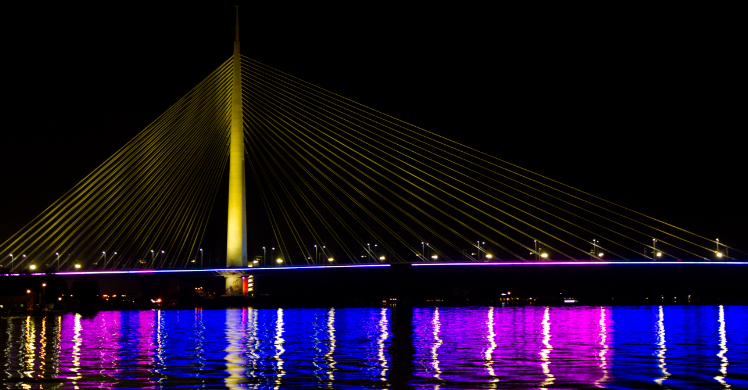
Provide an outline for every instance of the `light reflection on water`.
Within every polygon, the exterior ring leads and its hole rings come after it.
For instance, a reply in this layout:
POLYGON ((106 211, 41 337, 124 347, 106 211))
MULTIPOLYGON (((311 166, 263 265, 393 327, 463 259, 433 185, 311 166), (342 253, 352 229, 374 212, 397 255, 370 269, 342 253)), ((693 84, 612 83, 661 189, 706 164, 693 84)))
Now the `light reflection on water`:
POLYGON ((301 388, 532 388, 553 387, 576 388, 748 388, 748 306, 543 307, 461 307, 371 308, 186 310, 180 311, 104 311, 90 318, 75 314, 60 316, 20 316, 0 319, 0 383, 2 388, 55 389, 99 388, 272 389, 301 388), (413 348, 393 347, 394 339, 407 341, 413 348))

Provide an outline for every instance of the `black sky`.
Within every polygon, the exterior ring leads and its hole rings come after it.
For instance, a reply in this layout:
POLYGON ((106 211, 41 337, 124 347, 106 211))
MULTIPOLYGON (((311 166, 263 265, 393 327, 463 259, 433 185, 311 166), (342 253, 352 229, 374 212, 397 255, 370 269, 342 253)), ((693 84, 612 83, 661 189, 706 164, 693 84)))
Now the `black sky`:
MULTIPOLYGON (((360 2, 343 6, 283 3, 261 4, 250 2, 242 6, 241 23, 242 51, 248 56, 391 115, 555 179, 684 228, 744 249, 748 248, 745 159, 746 35, 739 9, 691 7, 643 8, 547 8, 537 5, 519 8, 424 4, 407 6, 360 2)), ((135 6, 128 3, 102 3, 95 7, 57 4, 9 7, 3 11, 3 129, 1 135, 0 242, 12 234, 107 158, 232 54, 234 6, 225 4, 135 6)))

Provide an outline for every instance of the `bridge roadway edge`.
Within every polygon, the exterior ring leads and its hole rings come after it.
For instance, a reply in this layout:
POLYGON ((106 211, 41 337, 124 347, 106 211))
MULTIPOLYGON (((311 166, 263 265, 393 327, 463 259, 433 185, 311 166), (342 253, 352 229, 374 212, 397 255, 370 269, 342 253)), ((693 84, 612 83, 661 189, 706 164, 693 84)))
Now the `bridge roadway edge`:
POLYGON ((101 295, 125 294, 129 297, 140 298, 139 308, 158 298, 162 299, 161 307, 174 307, 243 305, 292 307, 378 305, 383 303, 414 304, 432 304, 436 302, 460 305, 510 303, 561 304, 564 298, 574 298, 581 304, 620 304, 705 303, 727 302, 748 304, 748 264, 717 264, 711 263, 671 264, 644 263, 638 264, 543 264, 445 266, 428 266, 403 264, 381 267, 369 267, 247 269, 255 277, 255 298, 246 300, 194 299, 195 287, 219 297, 225 280, 217 271, 177 273, 97 274, 77 273, 0 276, 0 295, 16 295, 29 289, 40 292, 39 284, 47 283, 45 290, 48 303, 64 291, 70 292, 76 281, 95 280, 101 295))

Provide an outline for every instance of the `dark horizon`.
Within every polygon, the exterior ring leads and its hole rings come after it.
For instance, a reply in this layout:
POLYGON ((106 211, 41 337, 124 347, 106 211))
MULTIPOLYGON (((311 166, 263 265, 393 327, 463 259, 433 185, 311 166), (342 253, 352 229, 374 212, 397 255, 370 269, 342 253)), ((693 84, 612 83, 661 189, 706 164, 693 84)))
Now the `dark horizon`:
MULTIPOLYGON (((727 20, 728 10, 679 10, 680 19, 662 11, 644 17, 599 11, 516 9, 398 9, 397 16, 361 5, 343 10, 302 5, 289 9, 258 8, 242 6, 241 29, 243 54, 407 122, 632 209, 744 250, 748 212, 740 192, 743 174, 741 130, 746 124, 738 109, 739 92, 745 88, 744 57, 738 52, 737 21, 727 20)), ((94 19, 87 7, 50 6, 40 10, 30 6, 14 9, 8 50, 13 60, 7 67, 10 81, 4 90, 8 122, 3 136, 4 162, 0 167, 7 188, 0 192, 0 240, 6 239, 79 181, 231 55, 233 7, 217 5, 123 9, 105 4, 94 19)), ((225 225, 217 222, 211 246, 225 251, 225 225)))

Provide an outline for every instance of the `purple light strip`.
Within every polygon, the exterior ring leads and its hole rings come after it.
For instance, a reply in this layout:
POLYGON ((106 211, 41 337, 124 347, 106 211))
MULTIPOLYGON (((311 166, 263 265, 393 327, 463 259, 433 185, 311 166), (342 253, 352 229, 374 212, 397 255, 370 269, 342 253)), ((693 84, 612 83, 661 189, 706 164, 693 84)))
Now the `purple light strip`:
POLYGON ((516 262, 494 263, 415 263, 411 266, 496 266, 519 265, 608 265, 612 264, 621 265, 674 265, 692 264, 707 265, 748 265, 748 262, 662 262, 647 262, 643 261, 625 262, 597 261, 580 261, 576 262, 516 262))
MULTIPOLYGON (((157 270, 133 270, 111 271, 77 271, 49 273, 52 275, 98 275, 137 274, 160 273, 188 273, 211 272, 237 272, 259 271, 282 270, 317 269, 352 268, 390 267, 389 264, 356 264, 352 265, 338 265, 316 266, 296 266, 274 267, 258 267, 236 268, 191 269, 157 270)), ((43 273, 37 273, 31 275, 46 275, 43 273)))

